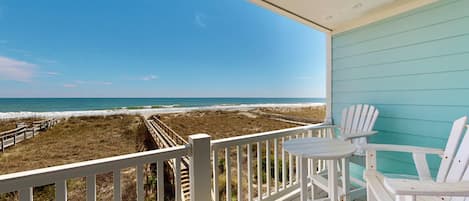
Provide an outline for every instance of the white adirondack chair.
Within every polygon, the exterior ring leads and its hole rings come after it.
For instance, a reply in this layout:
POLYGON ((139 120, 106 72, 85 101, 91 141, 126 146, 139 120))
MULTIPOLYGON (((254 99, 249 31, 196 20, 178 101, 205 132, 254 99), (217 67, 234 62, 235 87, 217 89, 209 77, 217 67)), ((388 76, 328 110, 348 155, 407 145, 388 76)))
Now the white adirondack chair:
MULTIPOLYGON (((373 131, 374 125, 380 112, 374 106, 366 104, 358 104, 347 107, 342 110, 341 123, 337 126, 332 124, 330 128, 338 128, 339 132, 336 137, 342 140, 351 142, 356 145, 357 151, 353 154, 364 159, 365 151, 360 147, 366 146, 367 142, 367 137, 377 133, 377 131, 373 131)), ((358 178, 351 177, 350 180, 342 178, 343 183, 348 182, 343 186, 348 186, 349 182, 361 187, 353 189, 351 192, 347 192, 352 200, 357 197, 359 197, 364 194, 365 188, 365 184, 358 178)), ((324 171, 319 174, 320 177, 312 177, 313 183, 322 184, 317 186, 329 193, 329 189, 327 185, 327 178, 325 178, 327 171, 324 171)), ((349 160, 348 159, 338 162, 340 173, 350 166, 348 166, 349 160)), ((329 137, 335 137, 332 131, 329 137)), ((340 194, 344 195, 345 191, 340 194)))
POLYGON ((345 140, 351 140, 358 148, 354 155, 359 155, 364 156, 365 152, 360 148, 367 144, 367 137, 377 133, 376 131, 373 131, 374 125, 380 112, 374 106, 365 104, 356 104, 348 107, 342 110, 341 121, 339 127, 339 133, 338 138, 345 140))
POLYGON ((464 138, 461 143, 461 137, 467 121, 466 116, 454 121, 445 150, 430 148, 400 145, 376 144, 369 144, 366 148, 366 169, 364 175, 367 185, 367 201, 417 200, 465 200, 469 200, 469 170, 467 167, 469 160, 469 129, 466 133, 464 138), (377 171, 376 156, 376 151, 391 151, 412 153, 415 165, 419 176, 419 180, 405 179, 397 179, 387 178, 377 171), (426 159, 426 154, 436 154, 442 158, 438 174, 435 181, 432 179, 426 159), (461 197, 444 197, 446 196, 463 196, 461 197))

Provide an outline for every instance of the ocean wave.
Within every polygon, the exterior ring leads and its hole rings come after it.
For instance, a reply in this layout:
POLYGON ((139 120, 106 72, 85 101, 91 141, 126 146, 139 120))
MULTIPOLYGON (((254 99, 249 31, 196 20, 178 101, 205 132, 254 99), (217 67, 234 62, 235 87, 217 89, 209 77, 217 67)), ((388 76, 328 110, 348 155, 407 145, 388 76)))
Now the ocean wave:
POLYGON ((165 105, 166 107, 162 106, 158 108, 154 108, 151 105, 150 108, 142 108, 146 106, 131 107, 115 109, 105 110, 74 111, 45 112, 0 112, 0 119, 9 119, 28 118, 32 117, 41 118, 63 118, 83 116, 96 116, 119 115, 125 114, 128 115, 138 115, 149 116, 154 114, 165 113, 170 113, 187 112, 197 110, 238 110, 259 108, 272 107, 305 107, 326 105, 323 103, 289 103, 281 104, 277 103, 273 104, 269 103, 265 103, 261 104, 248 104, 226 105, 201 106, 199 107, 182 107, 176 104, 172 105, 165 105))

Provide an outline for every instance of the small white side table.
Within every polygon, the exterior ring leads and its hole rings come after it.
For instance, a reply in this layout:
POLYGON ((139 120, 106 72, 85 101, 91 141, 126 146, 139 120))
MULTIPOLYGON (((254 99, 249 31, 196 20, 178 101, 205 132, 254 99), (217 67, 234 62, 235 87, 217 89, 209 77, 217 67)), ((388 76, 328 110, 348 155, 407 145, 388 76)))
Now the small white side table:
POLYGON ((291 154, 300 157, 300 173, 301 201, 307 201, 307 186, 308 158, 319 160, 328 160, 328 175, 329 197, 331 201, 338 201, 338 186, 337 165, 337 161, 344 158, 345 167, 343 171, 344 187, 345 195, 348 195, 349 182, 348 158, 355 152, 356 148, 353 144, 341 140, 326 138, 318 138, 314 137, 312 138, 306 138, 290 140, 285 142, 284 145, 285 150, 291 154))

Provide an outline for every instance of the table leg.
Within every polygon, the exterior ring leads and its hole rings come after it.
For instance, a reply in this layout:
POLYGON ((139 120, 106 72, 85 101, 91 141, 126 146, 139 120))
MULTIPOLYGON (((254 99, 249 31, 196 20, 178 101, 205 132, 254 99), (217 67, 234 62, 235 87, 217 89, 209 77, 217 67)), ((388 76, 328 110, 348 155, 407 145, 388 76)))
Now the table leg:
POLYGON ((350 199, 350 184, 349 167, 349 160, 348 158, 344 158, 342 161, 342 181, 343 193, 344 195, 342 200, 340 201, 349 201, 350 199))
POLYGON ((306 158, 301 157, 300 164, 299 163, 300 171, 300 176, 299 174, 300 180, 300 184, 301 192, 300 197, 301 195, 301 201, 307 201, 307 197, 308 191, 307 185, 308 177, 307 179, 308 171, 308 159, 306 158))
POLYGON ((333 201, 338 201, 338 186, 337 167, 337 160, 328 160, 328 178, 329 192, 328 192, 330 200, 333 201))

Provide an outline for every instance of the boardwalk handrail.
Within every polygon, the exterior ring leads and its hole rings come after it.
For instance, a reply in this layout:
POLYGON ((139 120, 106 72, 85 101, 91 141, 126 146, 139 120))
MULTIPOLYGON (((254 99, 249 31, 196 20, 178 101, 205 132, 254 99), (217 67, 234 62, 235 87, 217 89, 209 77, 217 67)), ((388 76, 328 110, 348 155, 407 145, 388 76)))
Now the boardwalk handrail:
POLYGON ((29 127, 25 124, 21 125, 16 125, 19 127, 17 128, 6 131, 0 132, 0 149, 2 152, 8 147, 16 145, 17 143, 35 136, 37 134, 36 131, 44 130, 49 128, 55 125, 58 121, 57 119, 47 119, 49 120, 36 121, 31 124, 31 127, 29 127))

